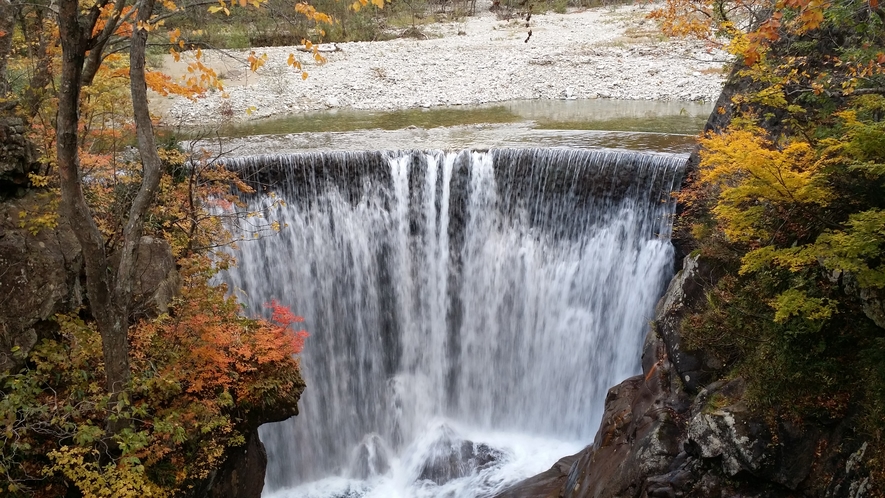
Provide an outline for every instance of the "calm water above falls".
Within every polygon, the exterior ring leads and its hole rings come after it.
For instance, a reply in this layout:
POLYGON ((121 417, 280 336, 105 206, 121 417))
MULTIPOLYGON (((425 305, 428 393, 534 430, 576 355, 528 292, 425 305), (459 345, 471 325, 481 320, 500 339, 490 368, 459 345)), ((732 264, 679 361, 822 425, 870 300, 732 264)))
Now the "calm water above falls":
POLYGON ((443 149, 448 150, 543 146, 548 147, 608 148, 679 153, 690 153, 712 109, 712 104, 679 102, 595 100, 552 100, 514 101, 478 106, 458 106, 383 112, 373 111, 343 110, 302 113, 278 119, 263 120, 209 130, 184 129, 179 132, 196 137, 212 136, 212 139, 182 145, 224 150, 234 155, 252 155, 268 152, 296 152, 308 150, 350 150, 443 149), (225 139, 216 138, 217 131, 225 139))
POLYGON ((249 206, 288 226, 281 235, 243 244, 237 256, 240 266, 225 276, 253 311, 275 297, 303 316, 310 335, 301 359, 307 386, 299 417, 260 428, 269 459, 265 497, 336 497, 489 496, 513 483, 541 471, 591 442, 599 423, 606 389, 638 371, 640 344, 673 260, 669 234, 673 205, 669 192, 678 186, 685 156, 560 149, 516 149, 453 153, 338 153, 248 157, 229 161, 253 178, 266 182, 287 202, 281 207, 265 196, 252 197, 249 206))

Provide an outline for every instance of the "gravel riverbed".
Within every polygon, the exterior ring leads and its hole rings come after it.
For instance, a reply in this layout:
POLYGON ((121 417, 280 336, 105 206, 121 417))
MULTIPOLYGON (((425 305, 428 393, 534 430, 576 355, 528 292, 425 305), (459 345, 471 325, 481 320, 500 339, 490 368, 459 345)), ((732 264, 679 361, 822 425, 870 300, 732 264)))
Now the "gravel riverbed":
MULTIPOLYGON (((471 105, 513 100, 605 98, 639 100, 713 101, 721 90, 729 57, 726 53, 694 40, 664 39, 654 22, 645 18, 652 7, 644 3, 640 5, 596 8, 557 14, 533 15, 527 27, 524 19, 503 20, 485 8, 462 22, 440 23, 421 27, 429 38, 335 44, 324 65, 313 64, 310 55, 285 46, 255 50, 257 54, 267 53, 268 62, 255 73, 248 72, 247 52, 204 51, 204 62, 218 71, 225 84, 226 97, 216 91, 195 100, 157 96, 152 100, 165 125, 193 126, 276 117, 307 111, 342 108, 380 110, 460 105, 471 105), (310 76, 305 80, 285 63, 291 52, 298 56, 310 76)), ((183 66, 168 61, 166 69, 173 74, 185 72, 183 66)))

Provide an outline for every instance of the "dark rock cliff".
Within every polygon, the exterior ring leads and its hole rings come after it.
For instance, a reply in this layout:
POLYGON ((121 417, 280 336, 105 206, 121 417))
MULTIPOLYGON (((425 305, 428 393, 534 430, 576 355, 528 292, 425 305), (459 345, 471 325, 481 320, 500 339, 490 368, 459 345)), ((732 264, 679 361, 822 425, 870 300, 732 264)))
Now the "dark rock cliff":
POLYGON ((29 183, 28 174, 37 172, 39 168, 36 150, 32 143, 25 137, 26 125, 24 120, 12 114, 16 106, 16 102, 0 103, 0 200, 19 191, 29 183))

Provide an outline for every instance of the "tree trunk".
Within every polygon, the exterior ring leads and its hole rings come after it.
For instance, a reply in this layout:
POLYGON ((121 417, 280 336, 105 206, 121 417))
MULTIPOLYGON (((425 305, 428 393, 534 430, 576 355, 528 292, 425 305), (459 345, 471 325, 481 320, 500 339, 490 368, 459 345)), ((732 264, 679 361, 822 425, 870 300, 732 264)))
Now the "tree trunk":
POLYGON ((4 98, 10 90, 7 68, 9 58, 12 46, 12 38, 14 26, 14 10, 10 0, 0 0, 0 98, 4 98))
POLYGON ((29 118, 33 118, 39 113, 41 105, 47 95, 47 88, 53 81, 52 71, 53 67, 49 44, 50 40, 44 28, 46 6, 38 4, 33 4, 30 10, 33 14, 33 20, 25 19, 25 13, 20 10, 19 14, 22 18, 20 23, 25 39, 29 40, 28 47, 29 59, 33 61, 34 67, 32 75, 24 93, 23 106, 29 118))
MULTIPOLYGON (((110 271, 108 257, 105 251, 103 238, 94 220, 83 194, 81 179, 78 147, 79 103, 82 86, 82 74, 91 34, 98 16, 88 12, 82 17, 78 0, 60 0, 58 10, 58 21, 62 52, 62 66, 58 101, 57 138, 57 154, 62 200, 59 214, 68 219, 81 245, 86 275, 86 286, 90 310, 96 321, 101 336, 106 377, 106 387, 113 403, 126 387, 130 378, 128 352, 128 300, 121 300, 114 290, 122 284, 118 280, 132 280, 129 276, 110 271)), ((109 424, 112 434, 122 424, 109 424)))
MULTIPOLYGON (((81 15, 77 0, 61 0, 59 7, 59 26, 63 52, 61 82, 59 97, 57 152, 62 194, 62 215, 69 219, 81 244, 86 272, 86 285, 90 308, 101 334, 107 389, 113 403, 126 387, 130 379, 128 334, 129 318, 137 250, 143 230, 144 217, 156 195, 162 170, 153 137, 152 125, 149 114, 145 76, 145 52, 148 32, 143 29, 135 29, 130 39, 130 64, 131 90, 137 139, 143 167, 142 184, 129 210, 116 267, 110 269, 110 259, 105 252, 104 242, 83 195, 79 166, 78 141, 78 106, 82 86, 89 83, 94 74, 87 60, 101 60, 100 53, 111 33, 107 29, 92 37, 102 3, 81 15)), ((136 24, 148 22, 154 7, 154 0, 145 0, 137 5, 136 24)), ((107 424, 112 435, 126 425, 126 421, 107 424)), ((123 10, 121 1, 117 11, 123 10)))
POLYGON ((127 4, 125 0, 115 1, 113 13, 108 17, 102 30, 94 37, 93 44, 86 57, 84 69, 82 75, 82 80, 83 86, 87 86, 92 83, 104 59, 104 50, 115 31, 121 22, 122 13, 127 4))

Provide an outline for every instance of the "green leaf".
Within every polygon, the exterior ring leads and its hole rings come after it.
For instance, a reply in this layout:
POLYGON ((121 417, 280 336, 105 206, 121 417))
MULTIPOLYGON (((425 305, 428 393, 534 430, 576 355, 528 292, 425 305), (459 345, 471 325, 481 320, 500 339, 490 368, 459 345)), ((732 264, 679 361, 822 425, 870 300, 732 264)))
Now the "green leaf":
POLYGON ((774 322, 782 323, 795 316, 801 316, 813 321, 824 320, 830 317, 836 309, 838 302, 833 300, 809 297, 805 291, 797 289, 789 289, 779 295, 770 303, 775 310, 774 322))

